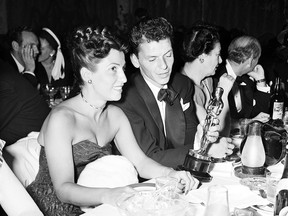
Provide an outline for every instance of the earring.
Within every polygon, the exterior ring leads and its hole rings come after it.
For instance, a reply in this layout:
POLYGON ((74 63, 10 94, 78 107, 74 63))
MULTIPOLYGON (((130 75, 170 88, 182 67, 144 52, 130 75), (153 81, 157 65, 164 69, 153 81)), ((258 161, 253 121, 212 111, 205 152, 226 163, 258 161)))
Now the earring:
POLYGON ((55 54, 52 53, 50 53, 50 57, 51 57, 55 54))
POLYGON ((92 80, 89 79, 88 82, 90 84, 92 84, 92 80))
POLYGON ((203 61, 205 60, 201 58, 199 59, 201 63, 205 62, 203 61))

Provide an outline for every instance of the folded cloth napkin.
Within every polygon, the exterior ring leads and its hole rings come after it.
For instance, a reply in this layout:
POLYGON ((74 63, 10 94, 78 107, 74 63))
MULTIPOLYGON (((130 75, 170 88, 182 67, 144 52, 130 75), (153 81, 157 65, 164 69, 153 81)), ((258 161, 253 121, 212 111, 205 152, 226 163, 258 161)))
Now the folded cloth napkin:
POLYGON ((6 147, 5 148, 3 153, 6 161, 9 166, 24 187, 26 187, 33 181, 34 181, 39 169, 39 161, 40 151, 41 147, 37 140, 39 132, 30 132, 28 136, 19 140, 15 143, 6 147))
MULTIPOLYGON (((129 160, 122 156, 112 155, 108 155, 94 161, 88 164, 81 173, 78 179, 77 184, 89 187, 106 187, 110 188, 127 186, 128 185, 138 183, 138 175, 136 170, 133 165, 129 160)), ((82 207, 81 209, 86 212, 92 209, 88 207, 82 207)))
MULTIPOLYGON (((258 195, 254 192, 251 191, 248 187, 241 185, 225 185, 225 186, 228 190, 228 197, 229 207, 230 211, 233 211, 235 207, 240 208, 244 208, 248 207, 252 205, 268 205, 269 203, 270 202, 265 199, 264 199, 258 195)), ((206 187, 195 190, 190 191, 186 196, 183 196, 184 199, 190 202, 203 202, 207 205, 208 192, 208 188, 206 187)))

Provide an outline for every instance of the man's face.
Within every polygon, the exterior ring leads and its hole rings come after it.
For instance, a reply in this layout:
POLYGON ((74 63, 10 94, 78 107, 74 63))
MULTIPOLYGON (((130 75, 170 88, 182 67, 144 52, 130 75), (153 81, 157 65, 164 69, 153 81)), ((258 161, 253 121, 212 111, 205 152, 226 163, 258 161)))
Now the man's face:
POLYGON ((37 55, 39 54, 39 50, 38 48, 39 42, 37 37, 33 32, 23 31, 22 34, 22 42, 19 46, 18 52, 21 57, 22 55, 22 50, 27 48, 31 49, 33 58, 36 59, 37 55))
POLYGON ((172 67, 174 60, 173 52, 171 43, 170 39, 165 39, 158 41, 153 41, 141 43, 138 48, 138 58, 134 54, 134 59, 136 63, 132 61, 135 67, 139 67, 141 73, 144 78, 148 80, 156 86, 160 87, 160 88, 167 84, 169 80, 172 71, 172 67))

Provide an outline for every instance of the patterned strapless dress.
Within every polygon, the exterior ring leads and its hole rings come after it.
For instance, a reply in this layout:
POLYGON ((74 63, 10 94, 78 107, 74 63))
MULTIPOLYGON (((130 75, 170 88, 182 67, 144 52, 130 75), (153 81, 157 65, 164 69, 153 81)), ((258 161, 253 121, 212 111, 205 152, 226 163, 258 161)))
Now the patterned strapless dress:
MULTIPOLYGON (((39 162, 39 171, 35 179, 27 188, 28 193, 29 193, 45 216, 64 216, 79 215, 84 213, 79 207, 74 205, 61 202, 57 197, 50 178, 46 156, 44 147, 41 147, 39 162)), ((103 147, 101 147, 93 142, 85 140, 73 145, 73 153, 75 168, 75 181, 76 183, 80 174, 87 164, 100 158, 106 155, 111 155, 111 145, 109 144, 103 147)))

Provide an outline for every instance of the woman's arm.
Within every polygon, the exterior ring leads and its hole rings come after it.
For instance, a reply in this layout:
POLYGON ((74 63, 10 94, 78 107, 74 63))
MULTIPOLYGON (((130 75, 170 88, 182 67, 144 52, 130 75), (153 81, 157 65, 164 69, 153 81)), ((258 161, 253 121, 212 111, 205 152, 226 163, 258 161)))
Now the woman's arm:
POLYGON ((224 105, 223 109, 219 116, 220 124, 220 135, 229 137, 230 135, 230 128, 231 124, 230 113, 228 97, 228 95, 234 83, 235 79, 231 76, 225 73, 220 78, 218 83, 218 87, 222 87, 224 91, 222 96, 222 100, 224 105))
POLYGON ((162 176, 173 176, 177 178, 185 187, 186 192, 194 188, 197 188, 199 182, 190 175, 190 173, 183 171, 177 172, 171 168, 163 166, 150 158, 146 156, 140 148, 135 138, 131 127, 128 119, 121 109, 115 107, 117 113, 119 126, 115 138, 115 142, 117 147, 123 156, 129 159, 134 165, 139 173, 141 177, 149 179, 152 178, 156 178, 162 176))

